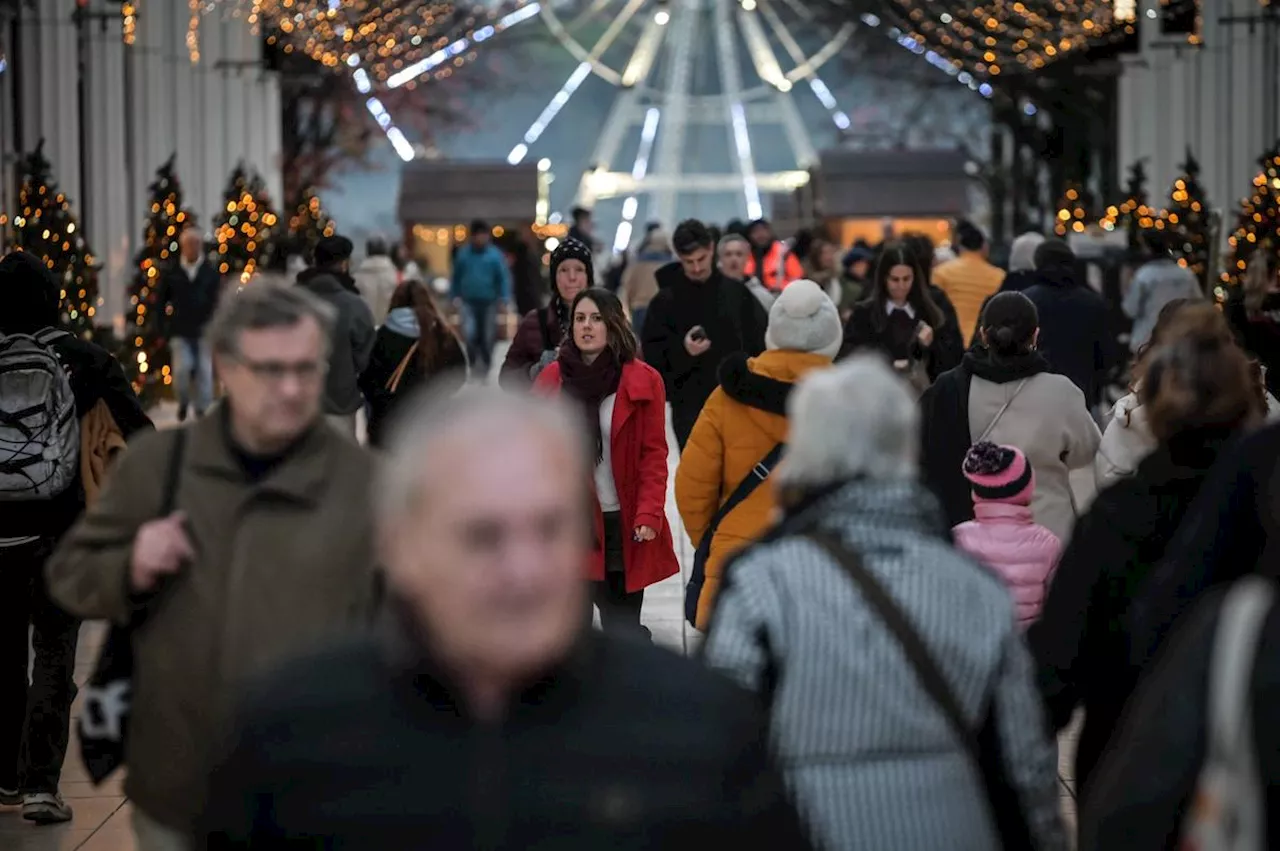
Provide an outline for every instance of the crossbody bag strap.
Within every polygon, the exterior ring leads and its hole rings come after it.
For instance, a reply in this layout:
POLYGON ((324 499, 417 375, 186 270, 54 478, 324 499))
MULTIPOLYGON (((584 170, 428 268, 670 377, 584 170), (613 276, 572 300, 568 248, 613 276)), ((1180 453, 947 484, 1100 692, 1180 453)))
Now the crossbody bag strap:
POLYGON ((393 394, 397 392, 399 384, 400 384, 404 374, 418 350, 420 341, 415 340, 410 348, 402 358, 395 370, 386 382, 385 389, 393 394))
POLYGON ((977 767, 981 764, 976 737, 951 689, 917 631, 911 624, 907 616, 879 581, 867 570, 860 557, 832 535, 822 530, 813 530, 804 534, 845 569, 880 618, 901 645, 922 686, 943 712, 958 739, 974 760, 977 767))
POLYGON ((752 495, 757 488, 767 480, 786 448, 785 443, 778 443, 753 467, 751 472, 744 478, 717 511, 707 529, 702 540, 709 542, 724 519, 743 502, 752 495))
POLYGON ((1005 402, 980 437, 975 443, 980 443, 986 440, 1005 414, 1012 403, 1023 389, 1029 379, 1024 378, 1019 383, 1012 394, 1005 402))

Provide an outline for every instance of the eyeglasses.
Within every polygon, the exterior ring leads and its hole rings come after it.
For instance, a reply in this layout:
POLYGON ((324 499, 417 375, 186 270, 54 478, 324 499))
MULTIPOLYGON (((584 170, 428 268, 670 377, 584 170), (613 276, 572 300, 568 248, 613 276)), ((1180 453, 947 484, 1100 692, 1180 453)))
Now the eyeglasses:
POLYGON ((294 376, 302 382, 312 382, 318 379, 327 369, 327 364, 317 361, 303 361, 290 363, 282 361, 255 361, 241 357, 235 360, 257 377, 272 383, 277 383, 289 376, 294 376))

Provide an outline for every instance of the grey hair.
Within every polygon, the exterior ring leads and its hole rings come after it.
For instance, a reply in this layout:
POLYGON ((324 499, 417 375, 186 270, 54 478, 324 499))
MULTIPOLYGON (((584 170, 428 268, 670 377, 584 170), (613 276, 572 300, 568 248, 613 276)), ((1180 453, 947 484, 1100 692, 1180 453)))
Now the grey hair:
POLYGON ((585 482, 587 474, 588 440, 580 418, 564 403, 527 394, 518 394, 491 387, 466 387, 460 392, 429 390, 419 394, 398 413, 392 425, 386 456, 379 467, 373 498, 377 516, 385 521, 402 518, 418 504, 428 483, 439 479, 433 469, 440 451, 437 445, 440 437, 456 433, 483 434, 486 439, 502 440, 538 429, 569 447, 584 466, 580 478, 585 482))
POLYGON ((741 242, 750 245, 749 240, 743 235, 735 233, 728 233, 721 237, 717 245, 717 254, 725 247, 736 242, 741 242))
POLYGON ((1035 271, 1035 251, 1046 239, 1043 234, 1036 232, 1026 232, 1015 238, 1011 246, 1009 262, 1009 272, 1016 272, 1035 271))
POLYGON ((222 298, 209 324, 206 339, 213 353, 233 357, 239 354, 240 336, 246 331, 291 327, 310 317, 320 326, 327 356, 337 317, 336 311, 332 306, 306 291, 296 286, 259 282, 222 298))
POLYGON ((785 460, 777 472, 779 488, 811 489, 858 477, 885 480, 913 479, 917 476, 919 411, 907 387, 879 355, 857 355, 832 368, 812 372, 802 380, 788 399, 789 439, 785 460))

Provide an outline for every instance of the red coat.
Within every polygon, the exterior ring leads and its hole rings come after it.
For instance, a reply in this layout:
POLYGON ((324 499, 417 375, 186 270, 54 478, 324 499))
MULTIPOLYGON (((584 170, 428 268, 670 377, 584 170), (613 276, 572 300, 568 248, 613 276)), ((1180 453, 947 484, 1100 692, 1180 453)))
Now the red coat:
MULTIPOLYGON (((641 361, 633 360, 624 363, 614 407, 610 439, 613 474, 618 493, 622 523, 626 590, 633 593, 679 572, 672 535, 665 513, 669 469, 666 427, 666 401, 663 380, 657 371, 641 361), (631 532, 640 525, 654 529, 657 537, 653 541, 637 543, 631 532)), ((597 502, 595 506, 596 548, 588 568, 588 578, 599 581, 604 580, 603 517, 597 502)), ((535 380, 535 391, 556 396, 562 383, 559 362, 550 364, 535 380)))

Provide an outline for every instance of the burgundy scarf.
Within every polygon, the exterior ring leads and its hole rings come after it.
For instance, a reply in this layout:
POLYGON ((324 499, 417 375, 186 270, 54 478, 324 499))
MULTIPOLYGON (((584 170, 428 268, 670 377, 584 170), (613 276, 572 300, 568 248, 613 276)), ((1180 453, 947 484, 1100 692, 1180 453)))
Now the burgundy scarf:
POLYGON ((560 349, 558 357, 562 380, 562 391, 581 404, 588 435, 594 435, 597 462, 602 459, 604 442, 609 436, 601 430, 599 407, 605 398, 617 392, 621 377, 622 367, 615 352, 607 347, 590 365, 585 362, 571 338, 565 340, 560 349))

